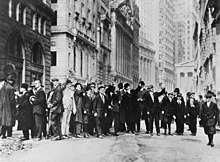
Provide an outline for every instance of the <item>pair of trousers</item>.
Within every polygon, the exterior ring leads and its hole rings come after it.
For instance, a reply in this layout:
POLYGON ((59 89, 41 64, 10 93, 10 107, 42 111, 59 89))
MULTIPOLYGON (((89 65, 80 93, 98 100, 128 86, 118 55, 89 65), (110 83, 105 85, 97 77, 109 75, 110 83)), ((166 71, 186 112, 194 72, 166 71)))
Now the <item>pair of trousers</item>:
POLYGON ((71 110, 65 109, 64 110, 62 118, 61 126, 62 130, 61 133, 62 131, 62 135, 68 135, 69 133, 70 124, 70 120, 72 112, 71 110))
POLYGON ((127 131, 129 131, 134 132, 135 130, 135 122, 128 121, 126 122, 127 126, 127 131))
POLYGON ((23 130, 23 134, 25 139, 29 139, 29 130, 23 130))
POLYGON ((2 133, 3 137, 6 137, 6 131, 7 133, 7 137, 12 137, 12 126, 2 126, 2 133))
POLYGON ((43 115, 35 114, 34 115, 35 124, 36 134, 37 138, 42 138, 42 133, 44 132, 45 126, 45 117, 43 115))
POLYGON ((91 115, 92 116, 89 116, 88 130, 88 133, 92 135, 94 134, 94 129, 96 124, 95 123, 95 117, 91 115))
POLYGON ((197 132, 197 118, 195 117, 191 117, 189 118, 190 122, 190 128, 191 132, 196 134, 197 132))
POLYGON ((96 124, 97 134, 99 136, 103 134, 104 124, 104 118, 100 117, 96 117, 95 120, 96 120, 96 124))
POLYGON ((54 136, 57 137, 55 136, 60 136, 61 138, 61 114, 59 113, 50 113, 51 117, 50 119, 51 119, 50 123, 51 121, 51 129, 53 133, 54 136))
POLYGON ((155 120, 156 132, 159 133, 160 133, 160 129, 159 125, 160 115, 159 113, 153 113, 155 114, 150 114, 149 119, 149 129, 152 134, 153 132, 153 123, 155 120))
POLYGON ((120 127, 119 118, 119 112, 113 112, 113 116, 114 126, 114 131, 115 133, 119 132, 120 127))
POLYGON ((177 134, 180 134, 184 132, 184 119, 178 118, 178 116, 176 120, 177 130, 177 134))
POLYGON ((82 127, 83 124, 78 122, 77 121, 75 126, 77 127, 75 127, 76 131, 76 134, 79 135, 81 133, 82 127))

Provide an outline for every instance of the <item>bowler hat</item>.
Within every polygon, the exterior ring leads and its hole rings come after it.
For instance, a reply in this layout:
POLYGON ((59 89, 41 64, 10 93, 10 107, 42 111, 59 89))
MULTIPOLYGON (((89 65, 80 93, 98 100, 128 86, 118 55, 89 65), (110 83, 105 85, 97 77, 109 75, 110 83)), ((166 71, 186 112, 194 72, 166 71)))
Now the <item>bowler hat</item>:
POLYGON ((21 86, 21 88, 23 88, 27 90, 28 88, 28 84, 24 83, 22 83, 21 86))
POLYGON ((180 89, 179 88, 175 88, 174 91, 175 92, 180 93, 180 89))
POLYGON ((51 82, 52 80, 52 82, 55 81, 59 81, 59 79, 57 78, 52 78, 51 82))
POLYGON ((210 93, 206 93, 205 96, 205 98, 212 98, 213 95, 210 93))
POLYGON ((183 94, 179 93, 178 92, 177 97, 182 97, 182 95, 183 94))
POLYGON ((144 81, 140 81, 139 84, 141 84, 143 87, 145 85, 144 81))
POLYGON ((124 85, 124 89, 125 89, 129 88, 127 87, 131 85, 129 83, 125 83, 124 85))

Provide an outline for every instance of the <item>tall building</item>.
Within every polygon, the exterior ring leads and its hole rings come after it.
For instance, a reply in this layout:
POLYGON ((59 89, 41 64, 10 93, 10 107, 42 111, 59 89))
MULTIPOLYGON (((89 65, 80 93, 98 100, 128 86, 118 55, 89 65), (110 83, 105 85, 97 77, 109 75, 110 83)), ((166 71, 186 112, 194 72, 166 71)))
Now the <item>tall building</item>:
POLYGON ((17 77, 15 85, 16 89, 24 82, 29 84, 36 79, 41 79, 44 86, 45 90, 49 90, 50 84, 50 63, 51 59, 50 54, 50 49, 51 41, 50 43, 51 29, 51 17, 53 17, 53 13, 50 7, 50 1, 34 0, 28 0, 30 1, 22 0, 5 0, 0 2, 0 43, 1 41, 0 49, 0 77, 3 78, 4 76, 2 69, 7 63, 11 63, 15 65, 17 72, 17 77))
POLYGON ((98 35, 97 30, 97 24, 100 16, 98 13, 99 10, 98 5, 98 0, 52 0, 52 7, 55 12, 55 16, 52 21, 52 32, 51 45, 52 43, 51 52, 51 77, 58 77, 61 81, 65 80, 68 75, 73 81, 78 82, 84 83, 98 77, 97 76, 97 61, 98 57, 97 40, 98 35))
POLYGON ((179 63, 184 62, 191 61, 195 59, 195 45, 193 39, 194 31, 195 27, 198 22, 198 4, 197 0, 174 0, 175 18, 174 16, 175 30, 175 63, 179 63))
POLYGON ((139 46, 138 41, 140 24, 139 23, 139 10, 134 0, 115 0, 110 3, 111 5, 111 17, 112 21, 111 36, 111 74, 116 82, 129 82, 135 87, 137 86, 139 79, 138 69, 139 59, 139 46))
POLYGON ((140 24, 141 26, 139 30, 139 79, 145 82, 146 85, 150 85, 150 84, 155 86, 155 76, 156 78, 155 71, 155 56, 156 50, 155 48, 156 44, 155 40, 155 36, 158 31, 156 27, 155 28, 157 21, 155 17, 156 15, 156 10, 154 10, 156 0, 136 0, 137 4, 139 8, 140 24))
POLYGON ((160 0, 159 5, 159 10, 160 8, 159 15, 159 65, 158 69, 159 83, 161 85, 167 89, 167 91, 173 91, 175 84, 175 78, 174 59, 174 38, 175 34, 174 25, 174 13, 173 0, 160 0))
POLYGON ((198 25, 199 20, 198 17, 199 16, 198 11, 198 4, 197 0, 174 0, 175 17, 174 21, 175 25, 175 58, 176 80, 176 87, 180 88, 182 93, 185 94, 190 91, 194 91, 195 93, 195 86, 194 82, 195 78, 194 71, 194 64, 196 53, 196 44, 195 44, 193 39, 195 34, 195 29, 198 25))
POLYGON ((197 35, 194 40, 197 45, 196 62, 195 66, 196 72, 196 78, 195 82, 196 86, 196 90, 198 94, 202 94, 206 93, 206 91, 210 90, 215 92, 218 96, 216 97, 219 98, 220 90, 219 81, 220 83, 220 66, 219 62, 220 58, 220 4, 218 0, 201 0, 199 1, 200 7, 200 22, 197 29, 196 30, 197 35))

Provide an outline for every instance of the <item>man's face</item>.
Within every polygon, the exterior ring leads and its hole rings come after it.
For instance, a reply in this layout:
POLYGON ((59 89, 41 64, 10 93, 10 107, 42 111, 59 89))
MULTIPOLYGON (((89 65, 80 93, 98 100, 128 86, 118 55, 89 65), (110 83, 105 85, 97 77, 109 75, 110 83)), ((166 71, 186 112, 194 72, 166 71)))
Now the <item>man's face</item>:
POLYGON ((211 99, 212 98, 208 97, 206 99, 207 102, 211 101, 211 99))
POLYGON ((177 96, 177 92, 174 92, 174 96, 177 96))
POLYGON ((76 87, 76 90, 81 90, 81 88, 82 90, 81 85, 78 84, 76 87))
POLYGON ((20 90, 20 91, 22 94, 25 90, 26 89, 21 87, 20 90))
POLYGON ((58 81, 54 81, 52 82, 54 86, 55 88, 57 86, 59 82, 58 81))
POLYGON ((91 95, 92 91, 91 89, 86 92, 88 93, 86 94, 91 95))
POLYGON ((37 79, 34 83, 36 89, 40 87, 41 85, 40 81, 38 80, 37 79))
POLYGON ((98 91, 100 91, 100 93, 104 94, 105 92, 105 88, 102 88, 98 91))
POLYGON ((150 88, 149 91, 152 92, 154 91, 154 88, 150 88))
POLYGON ((190 97, 191 98, 195 98, 195 94, 191 94, 190 97))

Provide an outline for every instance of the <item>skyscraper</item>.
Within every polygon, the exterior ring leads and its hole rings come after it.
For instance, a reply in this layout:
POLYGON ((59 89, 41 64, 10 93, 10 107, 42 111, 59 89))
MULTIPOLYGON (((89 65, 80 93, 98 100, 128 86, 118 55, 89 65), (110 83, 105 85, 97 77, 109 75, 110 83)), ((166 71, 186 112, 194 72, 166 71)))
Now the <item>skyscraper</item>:
POLYGON ((172 91, 174 87, 175 83, 174 54, 174 33, 175 35, 174 26, 174 20, 173 22, 174 17, 174 13, 173 0, 160 0, 159 5, 159 55, 159 65, 158 69, 159 83, 169 91, 172 91))

